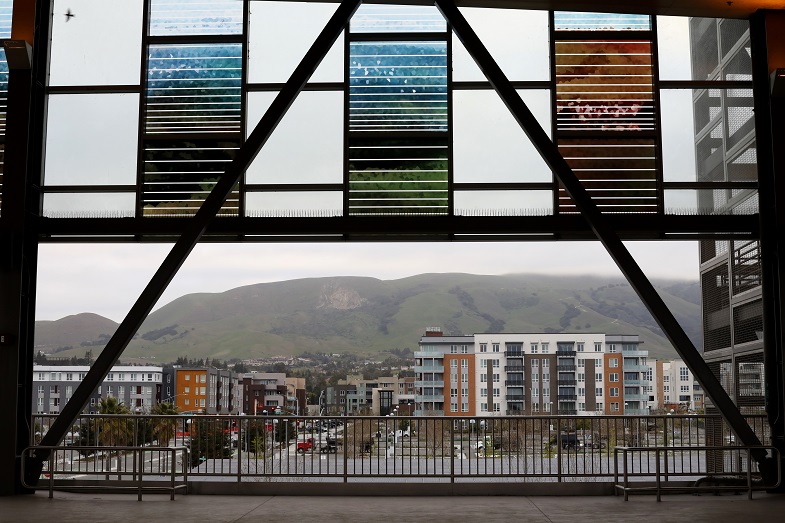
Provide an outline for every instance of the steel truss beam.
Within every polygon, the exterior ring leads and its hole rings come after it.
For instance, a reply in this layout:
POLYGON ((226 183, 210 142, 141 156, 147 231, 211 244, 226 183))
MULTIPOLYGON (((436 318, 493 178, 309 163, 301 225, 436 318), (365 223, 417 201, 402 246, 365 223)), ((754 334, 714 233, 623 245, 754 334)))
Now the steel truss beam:
MULTIPOLYGON (((188 225, 118 328, 41 442, 42 447, 57 445, 86 404, 93 390, 97 388, 124 350, 168 285, 219 211, 234 186, 250 165, 322 60, 339 36, 360 4, 362 0, 344 0, 339 6, 248 138, 193 218, 187 221, 188 225)), ((38 452, 30 466, 27 481, 33 484, 37 482, 48 453, 38 452)))
MULTIPOLYGON (((539 153, 558 178, 597 237, 602 243, 672 344, 714 402, 723 417, 745 446, 761 445, 758 438, 666 305, 608 222, 607 218, 598 209, 579 180, 518 94, 452 0, 435 0, 436 5, 466 48, 539 153)), ((764 457, 754 452, 756 461, 761 463, 764 457)))

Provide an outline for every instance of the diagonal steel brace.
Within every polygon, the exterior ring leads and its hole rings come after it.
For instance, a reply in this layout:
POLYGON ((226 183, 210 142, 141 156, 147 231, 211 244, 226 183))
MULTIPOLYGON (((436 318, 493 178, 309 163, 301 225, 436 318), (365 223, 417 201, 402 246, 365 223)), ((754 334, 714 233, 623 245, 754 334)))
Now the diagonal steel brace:
MULTIPOLYGON (((58 444, 88 401, 92 391, 96 389, 127 346, 155 304, 219 211, 233 188, 255 158, 327 52, 335 42, 360 4, 362 0, 343 0, 272 103, 266 112, 193 218, 188 221, 181 236, 154 275, 51 427, 41 441, 41 446, 53 446, 58 444)), ((39 451, 29 467, 28 484, 34 484, 39 476, 44 462, 48 457, 48 452, 39 451)))
MULTIPOLYGON (((608 252, 674 347, 714 402, 723 417, 745 446, 757 446, 761 444, 758 438, 675 318, 613 229, 591 199, 582 184, 499 67, 452 0, 435 0, 436 5, 520 126, 544 160, 552 170, 608 252)), ((762 458, 756 451, 756 459, 759 463, 762 458)))

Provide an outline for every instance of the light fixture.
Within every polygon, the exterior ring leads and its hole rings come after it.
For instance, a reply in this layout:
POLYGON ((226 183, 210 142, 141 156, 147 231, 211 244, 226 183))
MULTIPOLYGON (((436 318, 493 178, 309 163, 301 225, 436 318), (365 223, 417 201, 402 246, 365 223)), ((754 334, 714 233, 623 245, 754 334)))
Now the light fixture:
POLYGON ((770 74, 770 79, 771 97, 785 97, 785 68, 777 68, 770 74))

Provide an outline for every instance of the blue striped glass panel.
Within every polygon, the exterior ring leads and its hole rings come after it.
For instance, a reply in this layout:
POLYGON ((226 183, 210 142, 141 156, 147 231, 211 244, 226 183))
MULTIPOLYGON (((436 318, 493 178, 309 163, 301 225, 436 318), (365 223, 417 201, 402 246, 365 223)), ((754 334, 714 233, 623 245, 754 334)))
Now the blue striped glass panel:
POLYGON ((149 34, 153 36, 184 35, 219 35, 242 34, 244 1, 239 0, 150 0, 150 27, 149 34))
POLYGON ((179 45, 150 45, 149 50, 145 130, 147 134, 170 133, 232 133, 241 131, 241 90, 242 56, 240 44, 205 44, 179 45))
POLYGON ((445 131, 447 127, 447 42, 355 42, 350 45, 350 94, 349 129, 353 131, 399 131, 408 130, 445 131))
POLYGON ((554 26, 555 30, 575 30, 606 31, 610 30, 617 31, 644 31, 651 30, 651 19, 650 15, 577 12, 558 11, 554 13, 554 26))
POLYGON ((350 29, 351 33, 436 32, 446 32, 446 22, 435 6, 413 6, 365 4, 360 6, 351 20, 350 29))

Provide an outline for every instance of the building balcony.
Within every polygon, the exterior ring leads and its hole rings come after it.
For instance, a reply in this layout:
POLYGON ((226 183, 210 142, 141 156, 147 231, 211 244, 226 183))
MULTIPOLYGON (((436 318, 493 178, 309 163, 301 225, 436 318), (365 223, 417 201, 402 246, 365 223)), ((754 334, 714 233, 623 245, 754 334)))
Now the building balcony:
POLYGON ((623 367, 623 371, 630 372, 640 372, 644 373, 649 371, 652 368, 648 365, 629 365, 625 364, 623 367))
POLYGON ((506 365, 503 369, 507 372, 524 372, 524 366, 522 365, 506 365))
POLYGON ((567 409, 559 409, 557 413, 559 415, 577 415, 577 410, 567 409))
POLYGON ((556 366, 558 372, 575 372, 577 368, 576 365, 572 364, 561 364, 556 366))
POLYGON ((444 373, 444 365, 438 366, 434 366, 425 365, 421 366, 414 366, 414 373, 426 373, 430 372, 437 373, 444 373))
POLYGON ((525 397, 523 394, 508 394, 504 397, 507 401, 522 402, 524 401, 525 397))
POLYGON ((440 395, 415 395, 415 403, 432 402, 439 402, 444 403, 444 394, 440 395))
POLYGON ((558 358, 559 357, 575 357, 577 353, 576 352, 575 350, 557 350, 556 354, 558 358))
POLYGON ((521 351, 504 351, 504 353, 505 357, 510 358, 523 358, 525 354, 521 351))
POLYGON ((514 380, 505 380, 505 385, 508 386, 519 387, 523 387, 524 385, 524 380, 516 380, 512 379, 514 380))
POLYGON ((557 398, 559 402, 560 401, 576 401, 577 399, 577 395, 575 394, 558 394, 557 398))
POLYGON ((577 381, 574 379, 561 379, 557 380, 557 385, 562 386, 573 386, 577 385, 577 381))
POLYGON ((524 410, 522 409, 510 409, 506 410, 506 415, 511 416, 521 416, 525 414, 524 410))
POLYGON ((415 387, 436 387, 443 388, 445 384, 443 380, 424 380, 420 381, 415 381, 414 384, 415 387))

